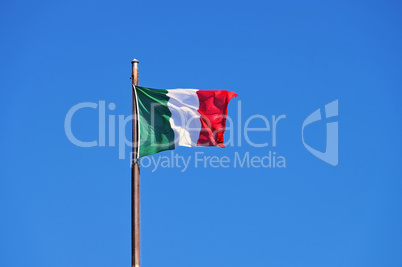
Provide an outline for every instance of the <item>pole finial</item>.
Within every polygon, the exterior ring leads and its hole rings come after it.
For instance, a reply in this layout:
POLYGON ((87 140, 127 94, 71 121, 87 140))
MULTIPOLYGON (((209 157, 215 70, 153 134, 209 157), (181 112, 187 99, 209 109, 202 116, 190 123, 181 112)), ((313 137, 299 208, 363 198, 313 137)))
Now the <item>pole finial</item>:
POLYGON ((139 61, 137 59, 133 59, 131 62, 133 65, 133 63, 137 63, 138 65, 139 61))

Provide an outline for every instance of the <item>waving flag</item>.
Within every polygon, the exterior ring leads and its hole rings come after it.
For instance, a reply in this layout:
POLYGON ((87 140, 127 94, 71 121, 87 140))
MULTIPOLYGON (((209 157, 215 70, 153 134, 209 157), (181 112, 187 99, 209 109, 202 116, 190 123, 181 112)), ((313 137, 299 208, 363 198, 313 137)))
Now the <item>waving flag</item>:
POLYGON ((191 89, 183 89, 161 90, 135 86, 139 118, 139 157, 150 155, 163 151, 174 149, 178 146, 196 147, 197 146, 215 146, 224 147, 224 139, 223 134, 226 128, 226 122, 228 103, 232 98, 238 95, 229 91, 210 91, 191 89))

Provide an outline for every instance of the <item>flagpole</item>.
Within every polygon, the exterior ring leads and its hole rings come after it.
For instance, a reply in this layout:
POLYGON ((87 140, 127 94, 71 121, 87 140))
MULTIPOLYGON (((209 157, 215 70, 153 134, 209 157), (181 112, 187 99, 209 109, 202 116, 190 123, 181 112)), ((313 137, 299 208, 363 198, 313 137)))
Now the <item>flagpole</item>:
POLYGON ((132 74, 131 78, 132 82, 132 104, 133 108, 132 113, 133 117, 132 130, 132 144, 133 142, 132 151, 131 178, 132 189, 131 187, 131 200, 132 233, 132 267, 140 267, 140 173, 138 159, 139 134, 138 123, 138 116, 137 97, 135 87, 139 85, 139 80, 138 67, 139 61, 135 59, 131 61, 132 65, 132 74))

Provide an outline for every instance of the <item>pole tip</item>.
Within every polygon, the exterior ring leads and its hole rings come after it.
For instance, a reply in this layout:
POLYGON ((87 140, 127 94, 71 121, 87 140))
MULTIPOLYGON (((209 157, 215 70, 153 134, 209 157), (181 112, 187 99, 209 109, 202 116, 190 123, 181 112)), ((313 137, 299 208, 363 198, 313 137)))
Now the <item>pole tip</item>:
POLYGON ((136 59, 134 59, 130 62, 133 64, 134 63, 138 63, 140 62, 136 59))

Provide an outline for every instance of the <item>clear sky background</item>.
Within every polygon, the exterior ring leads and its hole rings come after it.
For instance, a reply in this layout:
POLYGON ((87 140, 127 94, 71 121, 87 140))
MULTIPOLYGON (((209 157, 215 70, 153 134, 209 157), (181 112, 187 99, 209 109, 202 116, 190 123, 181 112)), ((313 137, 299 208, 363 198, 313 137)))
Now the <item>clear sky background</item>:
MULTIPOLYGON (((129 159, 119 160, 117 147, 78 148, 68 140, 64 131, 64 118, 70 108, 81 101, 115 103, 117 108, 106 115, 129 115, 131 111, 131 59, 140 59, 140 85, 161 89, 176 88, 225 89, 237 92, 240 96, 230 102, 229 113, 235 120, 234 128, 244 127, 244 120, 253 114, 287 116, 278 123, 276 148, 272 146, 270 132, 258 132, 250 135, 255 142, 270 142, 268 147, 256 148, 244 143, 226 148, 178 149, 174 152, 187 157, 201 151, 206 156, 244 154, 263 156, 271 151, 286 157, 286 168, 190 168, 182 173, 180 168, 161 169, 141 168, 142 266, 218 266, 238 267, 249 266, 402 266, 401 159, 402 5, 397 1, 66 1, 15 1, 0 2, 1 63, 0 82, 0 144, 1 148, 0 193, 0 267, 131 266, 130 178, 129 159), (339 102, 339 116, 330 121, 339 121, 339 165, 334 167, 318 159, 306 150, 301 139, 301 126, 305 117, 337 98, 339 102), (240 101, 243 121, 239 123, 237 112, 240 101)), ((76 137, 87 142, 98 138, 97 110, 85 109, 75 115, 72 126, 76 137)), ((321 151, 325 149, 326 120, 322 120, 306 129, 306 143, 321 151)), ((169 151, 152 157, 169 156, 169 151)), ((261 126, 261 120, 252 125, 261 126)))

